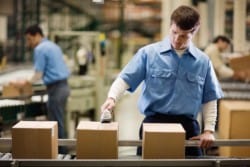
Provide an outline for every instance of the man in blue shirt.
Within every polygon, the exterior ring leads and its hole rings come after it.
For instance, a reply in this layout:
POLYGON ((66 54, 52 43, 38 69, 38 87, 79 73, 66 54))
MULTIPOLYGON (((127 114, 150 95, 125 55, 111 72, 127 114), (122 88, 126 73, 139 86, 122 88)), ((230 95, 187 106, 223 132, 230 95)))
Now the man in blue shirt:
MULTIPOLYGON (((171 13, 171 24, 169 34, 164 40, 156 43, 150 44, 141 48, 134 56, 121 72, 119 76, 114 82, 111 87, 107 99, 102 106, 102 111, 111 110, 115 107, 116 102, 126 89, 132 92, 142 83, 142 93, 140 97, 138 106, 140 111, 145 117, 142 123, 181 123, 186 131, 186 139, 200 140, 200 148, 206 148, 210 147, 214 139, 214 135, 217 113, 217 99, 221 98, 223 94, 218 82, 212 65, 207 55, 197 48, 192 42, 192 38, 198 30, 200 25, 200 15, 196 10, 188 6, 180 6, 171 13), (200 126, 197 121, 197 114, 203 110, 204 118, 204 129, 200 135, 200 126)), ((201 149, 197 147, 186 147, 186 156, 198 156, 202 155, 201 149)), ((142 140, 142 126, 141 126, 139 135, 142 140)), ((141 149, 139 148, 137 153, 141 155, 141 149)))
MULTIPOLYGON (((58 132, 59 138, 65 138, 64 120, 64 116, 65 112, 64 110, 66 105, 67 99, 70 93, 69 87, 67 83, 67 78, 69 77, 70 73, 63 59, 63 54, 59 46, 54 43, 46 38, 44 36, 41 28, 35 25, 28 27, 25 33, 27 42, 30 47, 34 49, 34 64, 35 72, 31 79, 32 83, 41 79, 42 79, 47 88, 48 94, 48 100, 47 104, 48 112, 48 119, 52 121, 58 121, 58 132)), ((60 147, 59 150, 60 153, 60 147)))

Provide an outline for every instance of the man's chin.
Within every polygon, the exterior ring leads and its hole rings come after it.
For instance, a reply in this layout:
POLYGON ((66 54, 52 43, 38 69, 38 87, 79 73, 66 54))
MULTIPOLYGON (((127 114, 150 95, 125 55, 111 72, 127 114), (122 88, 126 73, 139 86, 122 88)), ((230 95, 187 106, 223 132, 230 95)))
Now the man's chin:
POLYGON ((173 48, 179 50, 181 50, 181 46, 179 45, 173 45, 173 48))
POLYGON ((183 45, 176 45, 175 44, 174 49, 179 50, 184 50, 188 47, 187 46, 183 45))

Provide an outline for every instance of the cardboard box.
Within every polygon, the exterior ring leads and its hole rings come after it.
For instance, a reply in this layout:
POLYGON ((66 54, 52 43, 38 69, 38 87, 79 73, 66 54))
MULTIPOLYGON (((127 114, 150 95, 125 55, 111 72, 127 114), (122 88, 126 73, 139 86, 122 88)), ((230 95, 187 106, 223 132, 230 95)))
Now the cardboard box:
MULTIPOLYGON (((219 110, 219 138, 222 139, 249 139, 250 137, 250 101, 240 101, 226 100, 222 100, 220 101, 219 110)), ((239 147, 234 146, 232 147, 219 147, 219 151, 221 156, 232 157, 250 157, 250 147, 246 147, 246 146, 239 147)))
POLYGON ((78 126, 77 129, 77 146, 76 151, 77 159, 117 159, 118 157, 118 123, 115 122, 109 123, 92 122, 88 121, 81 121, 78 126))
POLYGON ((243 56, 230 59, 230 62, 229 63, 230 67, 234 70, 239 78, 238 79, 245 81, 249 81, 250 79, 250 55, 245 55, 247 56, 243 56))
POLYGON ((235 71, 249 71, 250 69, 250 55, 246 55, 246 56, 237 57, 230 59, 229 64, 231 68, 235 71))
POLYGON ((144 123, 143 126, 143 133, 142 154, 142 158, 145 159, 172 159, 185 158, 185 131, 181 124, 177 124, 155 123, 144 123))
POLYGON ((13 126, 12 129, 12 154, 13 158, 18 159, 56 159, 58 155, 58 126, 56 121, 20 121, 20 122, 13 126))
POLYGON ((9 83, 8 84, 3 86, 2 96, 5 97, 14 97, 25 96, 29 96, 33 94, 32 85, 30 82, 24 81, 13 81, 9 83))
POLYGON ((25 82, 20 88, 19 90, 21 95, 24 96, 29 96, 33 94, 32 84, 29 82, 25 82))
POLYGON ((20 88, 15 87, 17 86, 11 85, 7 84, 9 85, 3 85, 2 94, 3 97, 16 97, 21 96, 19 89, 20 88))

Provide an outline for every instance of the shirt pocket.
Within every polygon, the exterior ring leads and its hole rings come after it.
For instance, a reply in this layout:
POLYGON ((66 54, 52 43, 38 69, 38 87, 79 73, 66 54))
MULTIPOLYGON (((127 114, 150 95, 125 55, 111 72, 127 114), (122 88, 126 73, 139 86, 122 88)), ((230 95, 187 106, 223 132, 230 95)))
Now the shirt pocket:
POLYGON ((192 73, 187 73, 186 76, 186 80, 185 78, 186 84, 186 88, 184 89, 188 90, 187 93, 187 95, 193 98, 199 99, 201 98, 203 93, 203 89, 205 78, 202 77, 198 75, 190 74, 192 73))
POLYGON ((173 72, 174 71, 166 70, 153 70, 151 74, 148 82, 149 88, 152 94, 155 94, 159 96, 165 95, 169 93, 173 88, 174 80, 175 76, 173 72))

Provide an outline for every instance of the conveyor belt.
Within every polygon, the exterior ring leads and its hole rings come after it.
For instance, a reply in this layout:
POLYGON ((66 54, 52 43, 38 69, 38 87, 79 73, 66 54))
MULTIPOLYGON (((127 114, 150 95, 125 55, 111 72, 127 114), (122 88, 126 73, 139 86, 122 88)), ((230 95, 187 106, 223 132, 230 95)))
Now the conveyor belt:
POLYGON ((224 93, 224 99, 241 100, 250 100, 250 84, 248 83, 232 81, 227 81, 229 82, 220 82, 221 87, 224 93))
MULTIPOLYGON (((250 146, 250 139, 218 139, 214 141, 212 146, 250 146)), ((140 146, 142 145, 142 141, 140 140, 120 140, 119 139, 118 144, 120 147, 129 146, 140 146)), ((58 145, 61 146, 66 146, 75 147, 76 145, 76 139, 58 139, 58 145)), ((2 147, 11 149, 12 139, 10 138, 0 138, 0 153, 2 147)), ((185 143, 185 147, 192 147, 199 146, 199 140, 186 140, 185 143)))
POLYGON ((242 91, 250 91, 250 85, 249 83, 241 82, 220 82, 220 84, 223 90, 227 90, 242 91))
POLYGON ((4 160, 0 160, 0 166, 5 167, 60 167, 80 167, 84 166, 93 167, 91 166, 100 167, 142 167, 146 166, 155 167, 161 166, 170 167, 250 167, 250 159, 239 159, 235 158, 227 159, 223 159, 218 158, 214 159, 200 158, 202 159, 109 159, 111 160, 98 159, 88 160, 90 159, 82 160, 77 159, 71 160, 62 160, 56 159, 58 160, 38 159, 26 159, 4 160))
POLYGON ((75 167, 86 166, 91 167, 89 166, 102 167, 139 167, 148 166, 152 167, 157 166, 168 166, 175 167, 173 166, 186 167, 220 167, 219 162, 221 161, 213 160, 161 160, 121 160, 116 160, 65 160, 26 160, 4 161, 0 161, 0 166, 12 167, 28 167, 26 166, 35 167, 75 167))
POLYGON ((224 99, 228 99, 241 100, 250 100, 250 91, 223 91, 224 95, 224 99))
MULTIPOLYGON (((124 166, 128 167, 159 166, 177 166, 182 167, 186 166, 199 167, 234 167, 239 166, 250 167, 250 158, 233 158, 210 156, 204 156, 196 158, 188 157, 185 159, 143 159, 139 156, 135 156, 135 155, 119 157, 118 159, 108 159, 110 160, 98 159, 90 160, 76 159, 76 155, 64 154, 59 154, 57 159, 12 159, 11 153, 0 153, 0 166, 13 167, 22 167, 26 166, 39 167, 67 167, 90 166, 102 167, 106 166, 115 167, 115 166, 119 167, 124 166)), ((231 139, 229 140, 218 140, 214 141, 214 146, 250 146, 250 140, 246 139, 231 139)), ((119 146, 138 146, 142 144, 142 142, 137 140, 122 140, 118 142, 119 146)), ((75 146, 76 142, 76 139, 59 139, 58 142, 60 146, 75 146)), ((11 138, 0 138, 0 146, 7 146, 11 147, 11 138)), ((199 142, 195 141, 188 140, 184 142, 186 147, 193 146, 198 146, 199 142)))

